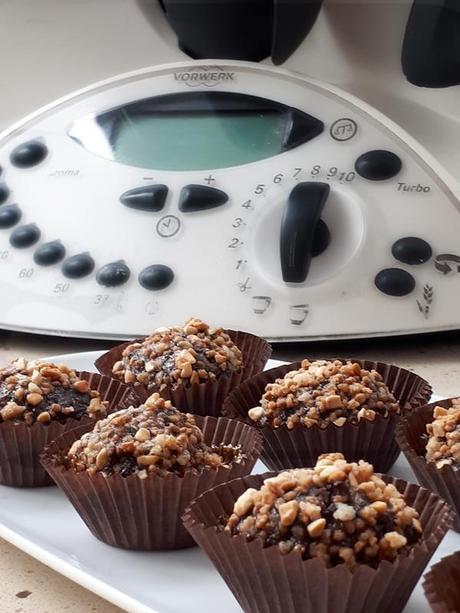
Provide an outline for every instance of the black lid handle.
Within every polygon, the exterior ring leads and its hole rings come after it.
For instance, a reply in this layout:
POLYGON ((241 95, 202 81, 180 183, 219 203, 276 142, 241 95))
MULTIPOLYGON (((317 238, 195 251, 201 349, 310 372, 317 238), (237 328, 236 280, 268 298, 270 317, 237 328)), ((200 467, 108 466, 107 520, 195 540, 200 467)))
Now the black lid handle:
POLYGON ((199 59, 209 58, 260 61, 271 55, 275 64, 281 64, 293 53, 310 31, 320 10, 323 0, 159 0, 166 14, 168 20, 178 37, 179 46, 191 57, 199 59))
POLYGON ((439 88, 460 84, 460 0, 414 0, 405 33, 402 54, 402 68, 408 80, 415 85, 426 87, 439 88))
POLYGON ((274 5, 273 22, 273 35, 271 52, 272 60, 275 65, 279 65, 285 62, 299 46, 309 33, 315 22, 322 6, 323 0, 273 0, 274 5))

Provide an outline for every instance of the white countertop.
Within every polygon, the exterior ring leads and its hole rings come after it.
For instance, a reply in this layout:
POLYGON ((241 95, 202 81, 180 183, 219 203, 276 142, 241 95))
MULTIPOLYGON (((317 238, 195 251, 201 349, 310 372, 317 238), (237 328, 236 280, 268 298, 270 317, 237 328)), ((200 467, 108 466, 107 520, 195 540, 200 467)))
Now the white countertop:
MULTIPOLYGON (((446 396, 460 395, 460 332, 439 335, 429 335, 407 338, 397 338, 326 343, 278 345, 274 349, 273 358, 292 361, 305 357, 358 357, 390 362, 415 371, 431 382, 435 393, 446 396)), ((0 575, 2 579, 2 588, 0 592, 0 613, 118 613, 119 609, 77 585, 0 539, 0 575)), ((19 355, 32 357, 101 349, 110 346, 107 342, 57 338, 0 332, 0 365, 19 355)))

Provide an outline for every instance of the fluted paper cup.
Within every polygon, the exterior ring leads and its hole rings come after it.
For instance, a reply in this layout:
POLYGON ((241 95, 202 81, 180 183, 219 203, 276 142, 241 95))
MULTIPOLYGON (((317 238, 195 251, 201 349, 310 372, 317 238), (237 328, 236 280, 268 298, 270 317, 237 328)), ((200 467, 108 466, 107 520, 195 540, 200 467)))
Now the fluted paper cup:
MULTIPOLYGON (((7 421, 0 423, 0 484, 18 487, 37 487, 49 485, 54 485, 53 481, 40 463, 40 455, 48 444, 62 434, 77 427, 91 429, 96 421, 88 416, 82 416, 79 420, 69 417, 63 423, 53 420, 48 424, 37 422, 30 426, 24 422, 7 421)), ((79 377, 88 381, 91 389, 98 391, 101 395, 102 400, 108 401, 108 412, 128 407, 132 404, 139 404, 139 400, 133 390, 121 382, 97 373, 77 372, 79 377)))
POLYGON ((436 613, 457 613, 460 609, 460 551, 443 558, 436 564, 432 566, 430 570, 424 577, 423 588, 427 599, 433 612, 436 613))
MULTIPOLYGON (((361 420, 357 423, 346 422, 341 426, 331 423, 322 428, 317 424, 307 428, 300 425, 290 430, 285 426, 274 428, 269 425, 259 426, 248 417, 248 411, 252 408, 258 406, 267 384, 272 383, 278 378, 282 378, 287 372, 299 369, 302 362, 296 362, 265 371, 247 380, 229 395, 224 404, 223 413, 227 417, 239 419, 259 429, 263 435, 264 443, 261 459, 270 470, 314 466, 319 455, 326 453, 341 452, 349 462, 364 459, 373 464, 376 471, 387 472, 395 462, 400 452, 394 436, 396 424, 400 417, 391 413, 387 418, 377 414, 374 421, 361 420)), ((399 403, 404 414, 427 402, 433 393, 428 382, 414 373, 402 368, 384 363, 350 358, 350 361, 359 363, 362 368, 379 372, 399 403)), ((343 363, 348 360, 340 359, 343 363)))
POLYGON ((419 512, 423 529, 422 540, 406 554, 400 554, 394 562, 383 561, 375 568, 362 564, 353 574, 344 564, 329 569, 320 558, 303 560, 297 551, 283 555, 276 546, 263 547, 261 541, 255 540, 249 542, 242 536, 231 536, 222 529, 222 520, 231 514, 236 499, 249 487, 260 488, 264 479, 277 473, 268 473, 237 479, 208 491, 193 501, 184 514, 184 523, 192 536, 212 562, 245 612, 250 613, 376 613, 388 612, 395 613, 402 611, 422 573, 452 522, 452 512, 447 503, 424 488, 384 475, 385 482, 394 484, 409 504, 419 512))
POLYGON ((454 526, 455 530, 460 531, 460 473, 454 466, 446 465, 438 468, 435 463, 425 461, 425 450, 426 440, 421 437, 426 434, 426 424, 433 422, 433 413, 436 406, 447 408, 452 405, 452 399, 446 399, 441 401, 431 403, 421 407, 410 413, 397 425, 396 438, 399 445, 420 483, 424 486, 437 493, 443 498, 449 502, 456 512, 456 517, 454 526))
POLYGON ((260 435, 256 430, 242 423, 222 418, 195 416, 197 425, 202 429, 205 442, 209 445, 240 445, 245 458, 242 462, 215 469, 207 468, 200 472, 193 470, 187 472, 181 477, 172 473, 164 477, 151 473, 142 480, 135 474, 125 477, 117 475, 106 477, 99 473, 91 476, 87 471, 79 472, 64 467, 61 459, 71 446, 88 428, 82 428, 66 433, 54 441, 46 450, 42 458, 43 465, 66 495, 84 522, 95 537, 107 544, 121 548, 139 550, 158 550, 177 549, 195 546, 194 541, 181 522, 181 515, 188 504, 202 492, 226 481, 250 473, 260 453, 262 442, 260 435))
MULTIPOLYGON (((233 342, 242 351, 243 367, 239 372, 220 375, 217 379, 194 384, 182 385, 175 388, 167 387, 163 389, 156 385, 145 386, 137 383, 132 386, 143 401, 153 393, 157 392, 164 398, 170 400, 175 407, 184 412, 200 415, 220 416, 224 400, 230 393, 234 389, 244 381, 262 371, 271 355, 271 346, 263 338, 241 331, 225 330, 233 342)), ((115 363, 121 360, 123 351, 130 344, 144 341, 145 337, 116 346, 96 359, 95 365, 98 371, 108 376, 112 376, 112 369, 115 363)))

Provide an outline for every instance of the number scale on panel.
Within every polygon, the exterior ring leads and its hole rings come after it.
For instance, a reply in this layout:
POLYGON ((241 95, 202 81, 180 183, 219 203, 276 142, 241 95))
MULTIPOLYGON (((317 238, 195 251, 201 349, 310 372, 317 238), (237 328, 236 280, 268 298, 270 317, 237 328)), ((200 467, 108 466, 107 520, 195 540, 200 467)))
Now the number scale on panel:
POLYGON ((452 328, 460 323, 449 293, 458 276, 457 238, 460 224, 459 205, 449 178, 417 143, 379 113, 338 90, 278 69, 238 62, 213 65, 208 62, 189 62, 124 75, 72 95, 24 120, 0 136, 0 280, 2 288, 0 326, 84 336, 129 337, 145 333, 163 322, 178 322, 193 314, 230 327, 240 327, 273 339, 378 335, 452 328), (443 220, 442 229, 433 226, 433 210, 443 220))

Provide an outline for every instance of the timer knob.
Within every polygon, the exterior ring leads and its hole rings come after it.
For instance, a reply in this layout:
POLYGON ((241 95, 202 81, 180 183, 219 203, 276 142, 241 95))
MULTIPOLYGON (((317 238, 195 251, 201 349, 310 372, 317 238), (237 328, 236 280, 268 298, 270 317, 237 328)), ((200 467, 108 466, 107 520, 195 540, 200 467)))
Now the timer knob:
POLYGON ((287 283, 303 283, 307 278, 312 258, 315 254, 315 239, 321 214, 330 192, 329 184, 318 182, 301 182, 290 192, 281 223, 280 240, 280 256, 283 281, 287 283))

